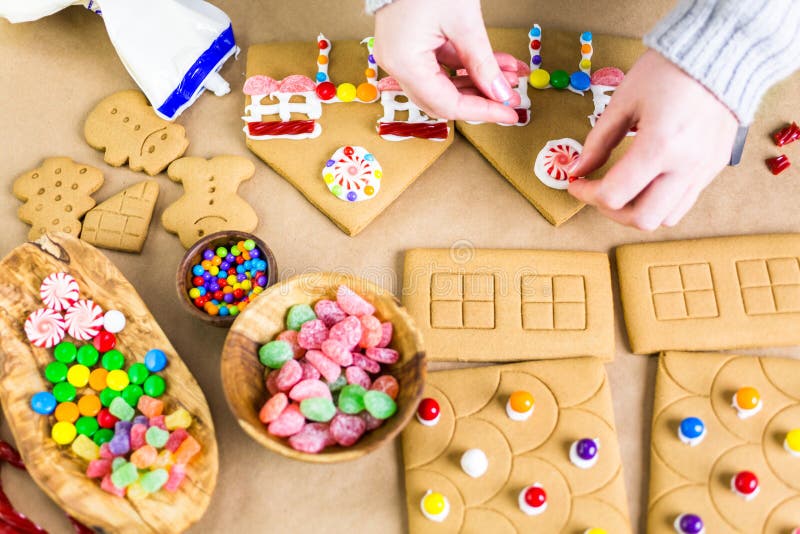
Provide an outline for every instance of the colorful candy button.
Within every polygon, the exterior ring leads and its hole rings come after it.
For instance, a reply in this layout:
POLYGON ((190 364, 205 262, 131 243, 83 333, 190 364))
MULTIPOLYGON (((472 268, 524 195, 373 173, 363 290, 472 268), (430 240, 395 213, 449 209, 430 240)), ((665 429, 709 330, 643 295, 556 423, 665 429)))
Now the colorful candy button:
POLYGON ((122 369, 125 363, 125 359, 122 353, 117 350, 101 351, 103 350, 97 349, 101 352, 105 352, 102 357, 101 363, 102 367, 108 371, 122 369))
POLYGON ((90 368, 96 365, 99 359, 99 353, 93 345, 88 344, 84 345, 77 349, 77 362, 82 365, 86 366, 90 368))
POLYGON ((68 445, 75 439, 77 432, 75 427, 72 423, 64 421, 59 421, 52 426, 51 433, 52 438, 58 445, 68 445))
POLYGON ((107 387, 113 390, 118 391, 122 391, 130 383, 129 379, 128 374, 124 371, 120 369, 116 369, 109 372, 106 379, 107 387))
POLYGON ((167 366, 167 358, 164 352, 158 349, 152 349, 146 353, 144 360, 145 365, 148 371, 154 373, 162 371, 167 366))
POLYGON ((786 435, 784 442, 784 449, 789 453, 796 458, 800 458, 800 429, 791 429, 786 435))
POLYGON ((551 77, 549 72, 543 69, 539 68, 540 69, 532 70, 529 76, 529 82, 531 86, 537 89, 544 89, 549 87, 551 77))
POLYGON ((747 501, 749 501, 756 497, 760 490, 759 482, 758 479, 754 473, 750 471, 741 471, 731 478, 731 488, 734 493, 742 497, 747 501))
POLYGON ((689 514, 682 514, 677 517, 673 525, 675 530, 679 534, 705 534, 704 524, 701 518, 695 514, 687 513, 689 514))
POLYGON ((68 369, 67 365, 59 361, 55 361, 48 364, 45 368, 44 374, 46 379, 52 383, 56 384, 65 380, 67 375, 68 369))
POLYGON ((109 310, 104 314, 103 321, 104 321, 103 326, 104 330, 113 334, 121 332, 126 327, 126 319, 123 313, 117 310, 109 310))
POLYGON ((97 417, 97 421, 100 427, 106 429, 113 429, 118 419, 109 412, 108 408, 103 408, 98 412, 97 417))
POLYGON ((75 422, 75 426, 77 434, 83 435, 91 438, 96 433, 99 428, 99 425, 95 417, 82 416, 75 422))
POLYGON ((704 439, 706 432, 705 426, 702 420, 696 417, 687 417, 680 422, 678 430, 678 436, 682 443, 692 446, 699 444, 704 439))
POLYGON ((518 498, 518 504, 521 511, 527 515, 534 516, 543 513, 547 507, 547 495, 545 489, 538 483, 528 486, 521 491, 518 498))
POLYGON ((53 387, 53 394, 59 403, 66 402, 70 402, 74 400, 76 396, 76 388, 72 385, 67 382, 60 382, 53 387))
POLYGON ((560 70, 554 70, 550 75, 550 83, 554 88, 559 89, 564 89, 568 87, 570 83, 570 77, 566 71, 560 70))
POLYGON ((756 414, 762 409, 763 405, 760 395, 757 389, 752 387, 741 387, 735 394, 731 405, 737 410, 739 418, 745 419, 756 414))
POLYGON ((137 362, 130 366, 128 370, 128 377, 131 384, 142 385, 150 373, 145 364, 137 362))
POLYGON ((447 517, 450 511, 450 507, 448 499, 440 493, 428 490, 420 501, 420 508, 423 515, 429 520, 437 522, 443 522, 447 517))
POLYGON ((588 469, 594 466, 597 462, 599 458, 599 448, 600 444, 598 439, 584 438, 572 443, 569 453, 570 461, 576 466, 582 469, 588 469))
POLYGON ((92 343, 97 350, 101 353, 106 353, 112 350, 116 345, 116 336, 112 333, 102 329, 94 339, 92 343))
POLYGON ((90 395, 83 395, 78 401, 77 406, 79 411, 82 416, 95 417, 102 407, 102 403, 97 395, 88 394, 90 395))
POLYGON ((339 100, 343 102, 352 102, 356 97, 357 89, 353 84, 349 83, 342 83, 337 87, 337 91, 336 93, 339 100))
POLYGON ((108 372, 105 368, 98 368, 91 371, 89 378, 89 387, 95 391, 99 392, 106 388, 106 380, 108 372))
POLYGON ((157 398, 164 394, 166 386, 164 379, 160 376, 156 375, 150 375, 145 381, 143 385, 143 389, 145 394, 151 397, 157 398))
POLYGON ((461 457, 460 463, 463 470, 467 475, 473 478, 479 478, 485 474, 488 469, 488 459, 483 450, 476 448, 466 450, 461 457))
POLYGON ((67 364, 71 363, 75 360, 77 352, 77 348, 73 343, 64 341, 58 344, 54 349, 54 358, 58 361, 67 364))
POLYGON ((576 71, 570 75, 569 82, 570 87, 578 91, 584 91, 589 89, 591 84, 591 80, 589 75, 582 71, 576 71))
POLYGON ((57 421, 63 421, 73 423, 77 420, 80 414, 78 407, 74 402, 60 402, 55 409, 54 416, 57 421))
POLYGON ((53 413, 58 403, 52 393, 44 391, 43 392, 39 392, 33 395, 31 399, 31 407, 35 413, 42 415, 49 415, 53 413))
POLYGON ((69 383, 77 388, 81 388, 87 385, 89 380, 90 374, 89 368, 84 365, 77 364, 70 367, 67 373, 67 381, 69 383))
POLYGON ((440 407, 439 402, 432 398, 424 398, 419 404, 416 415, 419 422, 426 426, 434 426, 439 422, 440 416, 440 407))
POLYGON ((506 405, 506 410, 508 417, 515 421, 525 421, 530 417, 534 410, 534 397, 530 392, 521 390, 514 392, 510 395, 506 405))

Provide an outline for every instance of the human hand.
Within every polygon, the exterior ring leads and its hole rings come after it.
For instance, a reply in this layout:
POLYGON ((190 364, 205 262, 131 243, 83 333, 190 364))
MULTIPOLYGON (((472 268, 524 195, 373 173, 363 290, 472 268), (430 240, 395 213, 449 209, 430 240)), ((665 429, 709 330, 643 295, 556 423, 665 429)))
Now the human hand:
POLYGON ((513 107, 519 104, 519 95, 511 88, 517 81, 517 60, 507 53, 493 53, 483 21, 479 0, 398 0, 376 12, 374 54, 379 65, 396 79, 412 101, 427 113, 438 118, 507 123, 515 123, 519 119, 513 107), (465 68, 469 75, 452 79, 441 67, 442 64, 453 69, 465 68))
POLYGON ((582 154, 569 170, 572 176, 585 176, 603 165, 631 127, 637 126, 637 134, 627 152, 600 180, 579 179, 569 184, 569 192, 577 199, 594 206, 602 213, 617 222, 647 230, 676 225, 695 203, 700 193, 729 162, 738 122, 732 112, 702 85, 654 50, 648 50, 636 63, 615 92, 609 104, 586 139, 582 154))

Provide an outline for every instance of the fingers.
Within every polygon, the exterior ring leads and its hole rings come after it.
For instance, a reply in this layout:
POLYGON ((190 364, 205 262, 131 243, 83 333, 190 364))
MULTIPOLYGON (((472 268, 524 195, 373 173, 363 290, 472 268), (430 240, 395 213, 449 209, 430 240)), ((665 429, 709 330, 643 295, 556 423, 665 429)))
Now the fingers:
POLYGON ((598 208, 604 215, 622 224, 636 227, 642 230, 651 231, 660 227, 679 207, 683 207, 682 203, 686 198, 690 186, 685 177, 672 174, 664 174, 652 181, 634 201, 620 209, 614 210, 602 207, 598 208))
POLYGON ((674 227, 689 212, 696 202, 702 190, 702 188, 692 186, 685 194, 674 209, 671 214, 666 217, 662 224, 667 227, 674 227))
POLYGON ((613 105, 609 105, 599 118, 587 137, 580 157, 569 171, 575 176, 585 176, 604 165, 608 160, 614 148, 624 139, 633 123, 632 108, 628 107, 624 101, 615 101, 613 105))

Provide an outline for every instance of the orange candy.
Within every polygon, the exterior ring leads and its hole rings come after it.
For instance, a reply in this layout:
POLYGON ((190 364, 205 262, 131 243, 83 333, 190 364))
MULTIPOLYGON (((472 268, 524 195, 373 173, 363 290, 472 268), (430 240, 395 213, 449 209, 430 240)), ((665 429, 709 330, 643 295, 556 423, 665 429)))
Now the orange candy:
POLYGON ((738 407, 745 410, 750 410, 756 408, 761 400, 758 390, 752 387, 741 387, 736 393, 735 400, 738 407))
POLYGON ((382 391, 394 400, 396 399, 399 392, 399 384, 396 378, 390 375, 382 375, 375 379, 370 388, 372 390, 382 391))
POLYGON ((61 402, 56 408, 54 414, 57 421, 73 423, 77 420, 80 414, 78 407, 74 402, 61 402))
POLYGON ((184 440, 175 452, 175 464, 187 464, 194 456, 200 452, 201 447, 195 438, 190 435, 184 440))
POLYGON ((99 392, 106 388, 106 380, 108 372, 105 368, 97 368, 91 371, 89 379, 89 384, 90 388, 97 392, 99 392))
POLYGON ((153 465, 157 458, 159 453, 153 446, 146 444, 133 452, 130 457, 130 462, 140 469, 144 469, 153 465))
POLYGON ((591 44, 590 44, 586 43, 588 44, 583 44, 581 47, 581 53, 584 54, 588 54, 592 52, 592 48, 591 44))
POLYGON ((368 78, 372 78, 376 76, 376 72, 375 69, 371 68, 367 68, 365 71, 365 76, 368 78))
POLYGON ((323 65, 327 64, 328 62, 328 57, 327 57, 324 55, 319 55, 317 60, 318 64, 323 65))
POLYGON ((356 91, 356 97, 363 101, 372 101, 376 99, 378 95, 377 88, 373 85, 365 82, 359 85, 356 91))
POLYGON ((81 415, 91 417, 96 416, 102 407, 101 401, 97 395, 83 395, 78 401, 77 406, 81 415))
POLYGON ((146 395, 142 395, 138 400, 137 407, 143 415, 149 418, 153 418, 162 414, 164 406, 162 401, 158 399, 146 395))
POLYGON ((510 395, 509 402, 512 410, 519 413, 524 413, 529 411, 534 406, 534 397, 530 392, 524 391, 515 391, 510 395))

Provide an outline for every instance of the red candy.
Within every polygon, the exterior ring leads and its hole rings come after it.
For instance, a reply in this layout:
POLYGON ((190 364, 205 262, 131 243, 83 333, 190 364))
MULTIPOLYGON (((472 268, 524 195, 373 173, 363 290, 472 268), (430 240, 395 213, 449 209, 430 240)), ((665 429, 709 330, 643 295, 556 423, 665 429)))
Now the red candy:
POLYGON ((305 424, 305 418, 301 412, 297 404, 290 404, 281 414, 278 418, 270 423, 267 429, 270 434, 280 437, 289 437, 299 432, 305 424))
POLYGON ((268 391, 272 396, 276 394, 281 391, 278 387, 276 382, 279 370, 271 370, 267 375, 265 381, 266 387, 268 391))
POLYGON ((320 50, 324 50, 328 48, 329 44, 325 39, 320 39, 318 42, 318 46, 320 50))
POLYGON ((302 368, 303 372, 301 380, 306 380, 310 379, 315 380, 319 380, 322 374, 311 364, 304 360, 300 360, 299 362, 302 368))
POLYGON ((792 165, 787 156, 782 154, 776 157, 772 158, 766 160, 766 164, 769 169, 773 175, 778 175, 792 165))
POLYGON ((740 471, 734 478, 734 488, 740 493, 744 495, 751 495, 758 489, 759 483, 758 479, 755 474, 749 471, 740 471))
POLYGON ((289 391, 294 385, 298 383, 303 376, 303 367, 295 360, 289 360, 288 362, 284 363, 275 379, 275 383, 280 391, 289 391))
POLYGON ((176 452, 180 446, 189 436, 188 432, 182 428, 178 428, 171 433, 164 447, 167 451, 176 452))
POLYGON ((538 508, 545 504, 547 499, 546 493, 544 489, 538 486, 532 486, 527 489, 525 493, 525 501, 527 505, 534 508, 538 508))
POLYGON ((186 475, 186 466, 181 464, 176 464, 171 467, 168 479, 163 488, 168 491, 175 492, 178 490, 186 475))
POLYGON ((393 364, 397 362, 399 358, 399 353, 393 349, 385 348, 372 348, 365 351, 366 356, 371 359, 380 363, 387 364, 393 364))
POLYGON ((97 413, 96 417, 98 424, 101 428, 113 429, 118 419, 110 413, 107 408, 103 408, 97 413))
POLYGON ((432 398, 423 398, 418 407, 417 413, 420 418, 425 421, 433 421, 440 415, 440 407, 438 401, 432 398))
POLYGON ((781 147, 800 139, 800 128, 795 121, 791 123, 791 124, 773 134, 773 138, 777 146, 781 147))
POLYGON ((320 452, 333 443, 335 443, 330 433, 328 424, 320 423, 308 423, 300 431, 289 438, 289 445, 294 449, 302 452, 311 453, 316 453, 320 452))
POLYGON ((329 388, 324 383, 319 380, 305 380, 300 382, 292 388, 288 395, 293 401, 300 402, 308 398, 324 397, 325 398, 332 399, 332 395, 329 388))
POLYGON ((97 459, 89 462, 86 472, 86 476, 90 478, 103 478, 111 473, 111 459, 97 459))
POLYGON ((360 318, 362 329, 362 335, 358 345, 362 348, 374 348, 380 343, 383 337, 383 331, 381 323, 378 319, 371 315, 365 315, 360 318))
POLYGON ((268 399, 263 406, 259 413, 259 418, 262 423, 268 424, 277 419, 286 408, 289 403, 288 397, 283 393, 277 393, 268 399))
MULTIPOLYGON (((337 303, 342 310, 350 315, 359 316, 375 314, 375 307, 368 302, 347 286, 341 285, 337 291, 337 303)), ((347 155, 347 148, 345 148, 345 154, 347 155)))
POLYGON ((346 367, 345 374, 348 384, 356 384, 360 385, 366 389, 370 389, 372 385, 372 381, 366 372, 361 368, 356 366, 346 367))
POLYGON ((384 322, 381 326, 382 326, 382 336, 380 342, 376 346, 380 348, 388 347, 391 342, 393 334, 393 327, 392 323, 388 322, 384 322))
POLYGON ((375 361, 370 359, 363 355, 359 353, 352 353, 353 359, 353 364, 363 369, 369 373, 375 374, 380 372, 380 364, 375 361))
POLYGON ((298 336, 298 332, 294 330, 286 330, 278 335, 276 339, 288 342, 292 347, 294 354, 294 358, 297 359, 301 358, 305 354, 305 350, 300 346, 297 341, 298 336))
POLYGON ((327 299, 323 299, 314 304, 314 311, 318 319, 322 320, 328 328, 345 319, 347 315, 338 305, 336 302, 327 299))
POLYGON ((328 101, 336 96, 336 88, 334 84, 328 81, 321 83, 317 85, 316 89, 316 93, 319 98, 324 101, 328 101))
POLYGON ((338 340, 334 339, 328 339, 322 343, 321 349, 324 355, 336 363, 341 366, 349 366, 353 364, 353 355, 345 344, 338 340))
POLYGON ((324 341, 329 338, 329 333, 328 329, 322 321, 318 319, 314 319, 316 320, 308 321, 302 325, 299 333, 297 339, 299 346, 305 349, 319 349, 324 341))
POLYGON ((396 399, 399 392, 399 384, 396 378, 390 375, 382 375, 373 382, 370 389, 381 391, 385 393, 394 400, 396 399))
POLYGON ((330 421, 330 432, 336 442, 340 445, 346 447, 351 446, 357 442, 366 430, 366 422, 360 417, 356 415, 351 415, 339 413, 330 421))
POLYGON ((360 320, 356 317, 350 316, 339 322, 330 329, 330 338, 338 340, 342 342, 348 347, 352 349, 355 348, 361 339, 362 335, 362 328, 360 320))
POLYGON ((93 342, 94 347, 101 353, 107 352, 113 349, 116 345, 116 338, 114 334, 103 330, 101 330, 94 339, 93 342))
POLYGON ((341 374, 341 367, 337 364, 325 356, 321 351, 311 350, 307 352, 305 357, 308 362, 317 369, 327 382, 331 383, 338 379, 341 374))

